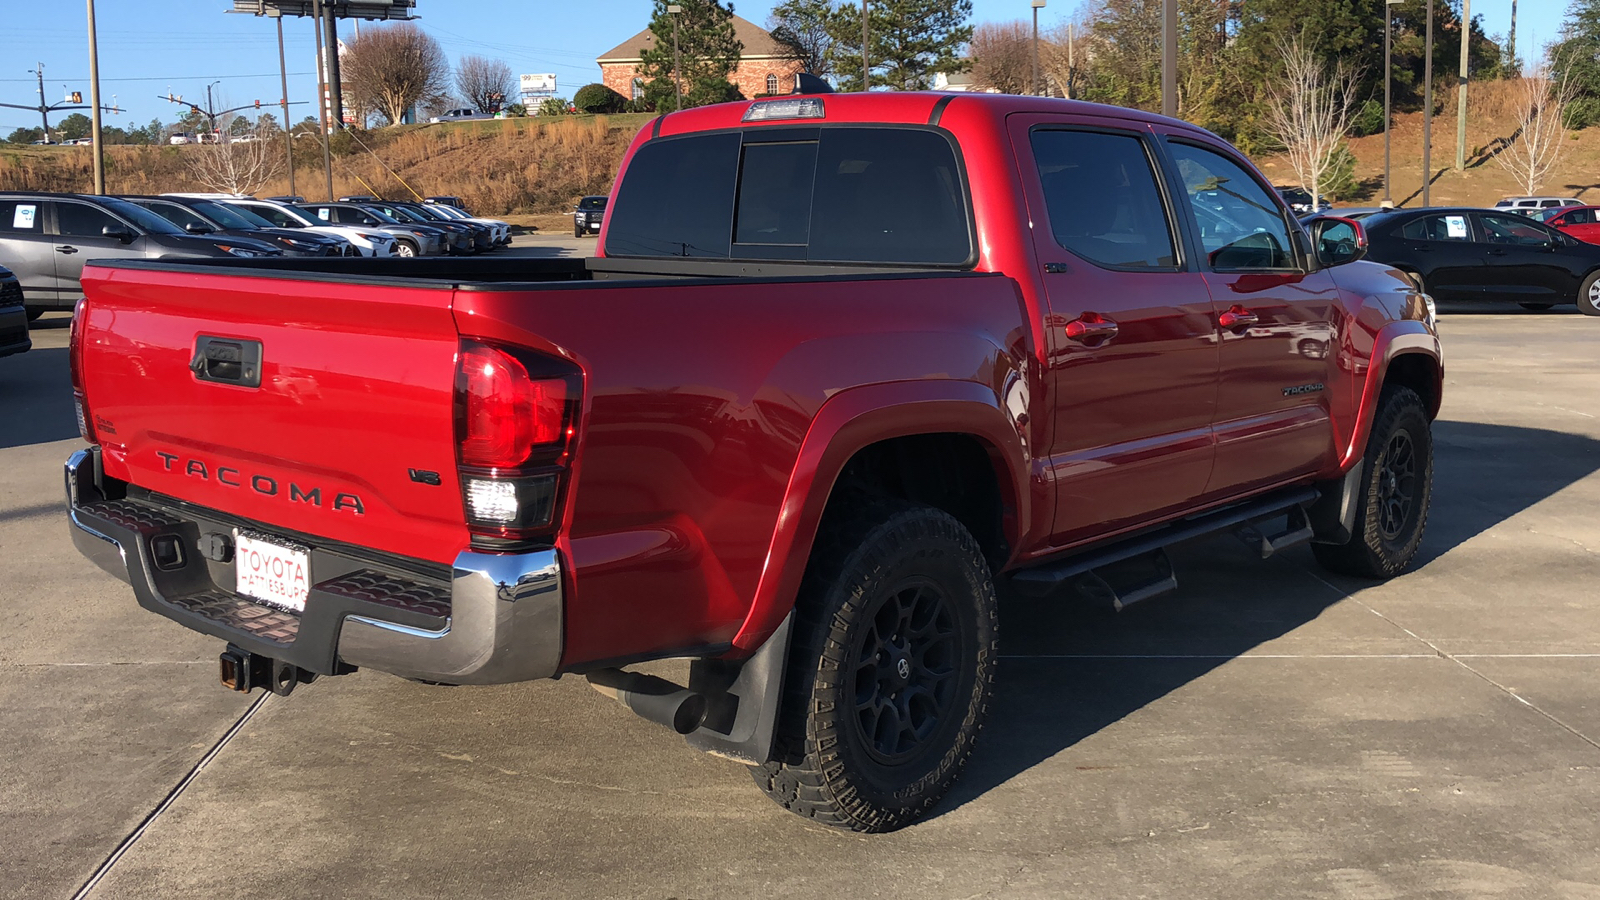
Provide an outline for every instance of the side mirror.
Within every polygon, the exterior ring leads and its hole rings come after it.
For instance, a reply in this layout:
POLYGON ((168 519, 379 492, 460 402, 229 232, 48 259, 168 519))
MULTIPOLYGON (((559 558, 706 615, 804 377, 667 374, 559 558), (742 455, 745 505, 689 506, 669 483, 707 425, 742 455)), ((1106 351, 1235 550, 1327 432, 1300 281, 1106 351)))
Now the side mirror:
POLYGON ((125 244, 130 243, 135 239, 135 234, 123 226, 117 225, 108 225, 103 227, 102 232, 102 236, 110 238, 114 238, 125 244))
POLYGON ((1365 257, 1368 249, 1368 241, 1364 229, 1357 220, 1334 216, 1324 216, 1312 220, 1309 224, 1313 244, 1318 261, 1324 266, 1331 267, 1357 261, 1365 257))
POLYGON ((214 229, 203 223, 197 222, 191 222, 186 225, 185 229, 189 234, 200 235, 213 233, 214 229))

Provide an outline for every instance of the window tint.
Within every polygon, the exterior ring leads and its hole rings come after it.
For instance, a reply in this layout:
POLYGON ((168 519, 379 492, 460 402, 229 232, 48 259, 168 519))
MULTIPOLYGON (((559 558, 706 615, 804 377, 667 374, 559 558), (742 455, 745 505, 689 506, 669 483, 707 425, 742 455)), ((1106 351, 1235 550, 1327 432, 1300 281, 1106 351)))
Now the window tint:
POLYGON ((938 134, 918 129, 825 129, 820 145, 813 205, 810 260, 940 264, 966 263, 972 252, 960 171, 950 144, 938 134))
POLYGON ((610 213, 606 253, 618 256, 673 256, 919 264, 962 264, 971 256, 971 242, 960 170, 952 146, 939 134, 913 129, 867 128, 821 128, 788 142, 743 144, 738 132, 648 142, 634 155, 618 191, 619 203, 610 213))
POLYGON ((26 200, 0 200, 0 233, 42 234, 43 226, 42 206, 38 201, 26 200))
POLYGON ((646 142, 628 164, 618 195, 619 206, 610 212, 606 251, 621 256, 728 257, 730 248, 732 207, 741 139, 736 132, 646 142))
POLYGON ((1188 144, 1172 143, 1171 148, 1200 232, 1202 244, 1212 267, 1219 270, 1240 269, 1285 269, 1297 267, 1289 232, 1281 208, 1263 187, 1239 165, 1217 153, 1188 144))
POLYGON ((1591 209, 1577 209, 1565 215, 1562 220, 1563 224, 1567 225, 1590 224, 1594 224, 1594 211, 1591 209))
POLYGON ((813 182, 818 149, 817 141, 745 144, 735 220, 735 244, 804 246, 809 241, 813 182))
POLYGON ((1556 239, 1541 227, 1525 219, 1499 215, 1485 215, 1480 217, 1485 233, 1485 239, 1490 243, 1529 246, 1541 246, 1556 239))
POLYGON ((1033 133, 1032 143, 1052 231, 1059 245, 1094 262, 1121 267, 1150 268, 1171 268, 1177 265, 1170 226, 1143 141, 1131 136, 1082 132, 1041 130, 1033 133))
POLYGON ((581 199, 577 208, 584 210, 605 210, 608 198, 601 196, 589 196, 581 199))
POLYGON ((1472 239, 1466 216, 1462 214, 1424 216, 1407 222, 1401 228, 1401 237, 1411 240, 1436 241, 1471 241, 1472 239))
POLYGON ((58 233, 65 236, 101 237, 104 228, 109 227, 120 230, 130 230, 128 226, 109 214, 95 207, 80 203, 57 201, 56 212, 58 233))
POLYGON ((259 216, 276 227, 305 227, 303 223, 283 210, 275 207, 262 205, 254 206, 240 207, 259 216))
POLYGON ((191 224, 196 224, 207 227, 211 227, 205 220, 186 208, 177 204, 153 202, 147 205, 138 204, 182 228, 186 228, 191 224))

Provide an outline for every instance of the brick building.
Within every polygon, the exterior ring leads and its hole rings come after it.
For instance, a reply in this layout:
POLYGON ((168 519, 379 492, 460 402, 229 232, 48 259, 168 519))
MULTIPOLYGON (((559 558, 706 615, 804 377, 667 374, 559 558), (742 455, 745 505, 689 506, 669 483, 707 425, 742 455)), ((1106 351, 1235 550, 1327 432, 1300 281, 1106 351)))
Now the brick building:
MULTIPOLYGON (((745 98, 752 98, 760 94, 790 93, 795 87, 795 75, 805 70, 800 61, 795 59, 762 28, 736 15, 732 19, 736 36, 743 46, 740 61, 730 79, 745 98)), ((642 50, 652 48, 656 42, 653 33, 647 28, 596 59, 601 68, 603 83, 623 96, 636 99, 642 96, 638 73, 642 50)))

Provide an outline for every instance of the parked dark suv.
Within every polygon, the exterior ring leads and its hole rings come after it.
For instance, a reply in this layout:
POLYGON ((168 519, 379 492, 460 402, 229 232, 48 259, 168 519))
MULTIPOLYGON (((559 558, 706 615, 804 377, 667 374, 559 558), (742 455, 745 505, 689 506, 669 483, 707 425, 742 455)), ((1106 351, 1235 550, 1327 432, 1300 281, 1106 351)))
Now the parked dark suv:
POLYGON ((0 358, 27 351, 31 348, 27 317, 24 309, 22 292, 18 281, 11 271, 0 265, 0 358))
POLYGON ((582 237, 590 233, 599 234, 602 225, 608 200, 608 196, 585 196, 580 199, 574 210, 574 237, 582 237))
POLYGON ((304 229, 279 228, 247 210, 203 198, 160 196, 123 196, 125 200, 152 211, 193 235, 213 234, 224 237, 240 237, 263 241, 279 248, 288 257, 359 256, 359 251, 348 241, 334 236, 308 232, 304 229))
POLYGON ((277 248, 256 239, 189 235, 162 217, 118 198, 88 195, 16 192, 0 192, 0 263, 10 267, 22 285, 28 319, 35 319, 48 310, 71 310, 82 295, 80 277, 86 260, 106 258, 263 257, 283 255, 277 248))

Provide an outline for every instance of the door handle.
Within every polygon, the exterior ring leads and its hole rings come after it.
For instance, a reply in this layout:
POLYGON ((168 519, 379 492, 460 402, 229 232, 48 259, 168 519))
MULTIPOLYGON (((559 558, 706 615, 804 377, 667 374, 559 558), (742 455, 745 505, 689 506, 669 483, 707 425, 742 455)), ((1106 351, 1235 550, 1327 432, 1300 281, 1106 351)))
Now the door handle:
POLYGON ((1487 255, 1500 256, 1507 255, 1507 250, 1500 248, 1493 248, 1487 251, 1487 255))
POLYGON ((1085 312, 1077 319, 1067 323, 1065 327, 1065 334, 1069 340, 1094 346, 1100 346, 1116 336, 1119 330, 1117 323, 1097 313, 1085 312))
POLYGON ((58 253, 67 254, 74 254, 79 251, 76 247, 69 245, 60 245, 55 248, 58 253))
POLYGON ((1259 324, 1259 317, 1254 313, 1236 304, 1220 314, 1218 318, 1219 325, 1224 329, 1236 331, 1240 331, 1259 324))

